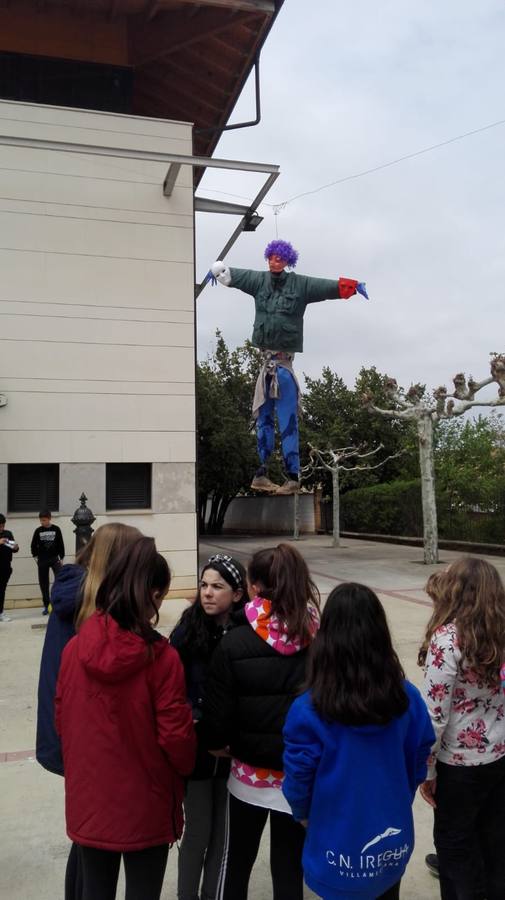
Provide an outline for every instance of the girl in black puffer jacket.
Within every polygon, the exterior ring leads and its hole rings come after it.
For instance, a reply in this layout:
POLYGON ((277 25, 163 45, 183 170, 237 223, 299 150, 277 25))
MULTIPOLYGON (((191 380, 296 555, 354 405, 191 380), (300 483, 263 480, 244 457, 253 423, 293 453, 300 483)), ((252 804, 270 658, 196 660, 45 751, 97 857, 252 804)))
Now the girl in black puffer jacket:
POLYGON ((225 850, 218 891, 219 900, 247 900, 249 880, 266 820, 270 818, 270 853, 274 900, 303 900, 303 877, 301 859, 304 837, 304 828, 293 819, 290 808, 282 793, 283 727, 288 710, 304 682, 308 648, 319 625, 319 595, 303 558, 296 549, 287 544, 281 544, 274 548, 257 551, 248 567, 249 601, 240 615, 241 624, 222 640, 213 658, 209 674, 202 726, 203 738, 207 746, 219 755, 228 752, 232 759, 228 788, 229 792, 225 850))
MULTIPOLYGON (((210 558, 202 570, 199 591, 192 606, 185 611, 170 637, 170 642, 178 651, 185 669, 188 697, 191 705, 198 735, 198 723, 201 717, 210 660, 223 635, 233 627, 233 613, 244 605, 247 574, 240 562, 227 555, 219 554, 210 558)), ((178 900, 215 900, 224 844, 225 813, 227 790, 226 785, 230 767, 229 759, 214 757, 200 744, 195 768, 187 784, 184 806, 185 828, 180 848, 178 870, 178 900), (203 872, 201 895, 199 889, 203 872)))

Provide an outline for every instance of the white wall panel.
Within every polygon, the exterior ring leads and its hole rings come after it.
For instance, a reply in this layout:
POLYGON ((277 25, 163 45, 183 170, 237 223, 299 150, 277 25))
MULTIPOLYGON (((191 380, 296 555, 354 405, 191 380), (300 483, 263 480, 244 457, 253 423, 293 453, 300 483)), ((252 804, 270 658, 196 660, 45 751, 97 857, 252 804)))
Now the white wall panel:
MULTIPOLYGON (((8 406, 0 411, 0 463, 58 462, 64 464, 63 489, 79 484, 85 475, 108 462, 157 462, 154 497, 160 513, 121 514, 114 518, 134 524, 156 537, 160 550, 167 554, 174 569, 174 586, 191 590, 196 578, 196 524, 193 468, 195 461, 193 199, 191 167, 182 167, 172 197, 163 198, 162 187, 169 163, 2 145, 0 141, 0 389, 8 396, 8 406), (175 492, 170 463, 181 464, 185 479, 175 492)), ((189 124, 0 101, 0 133, 19 137, 190 155, 193 142, 189 124)), ((8 597, 39 596, 34 565, 29 556, 29 538, 38 523, 35 516, 9 515, 9 523, 21 544, 8 597)), ((69 515, 55 519, 62 528, 70 550, 75 545, 69 515)), ((98 516, 96 526, 115 517, 98 516)))
MULTIPOLYGON (((187 122, 183 122, 113 113, 89 111, 76 108, 54 107, 31 103, 13 103, 9 101, 0 101, 0 118, 12 122, 28 122, 40 127, 43 123, 51 127, 64 126, 68 131, 87 132, 94 129, 103 133, 109 133, 123 136, 123 146, 127 146, 124 142, 132 133, 146 137, 149 141, 154 137, 158 136, 166 141, 181 141, 191 147, 191 130, 187 122)), ((86 134, 81 140, 86 140, 86 134)))
MULTIPOLYGON (((6 597, 7 601, 31 600, 41 598, 36 564, 30 554, 30 543, 33 532, 39 523, 36 516, 15 521, 9 516, 9 526, 13 530, 21 550, 13 557, 13 572, 8 587, 6 597)), ((165 542, 154 534, 157 529, 153 521, 156 517, 148 515, 129 516, 127 523, 139 528, 144 534, 155 537, 158 550, 167 558, 172 574, 171 593, 173 597, 179 590, 184 595, 195 591, 195 575, 198 563, 196 549, 176 549, 171 536, 169 549, 161 545, 165 542)), ((75 536, 73 532, 73 526, 68 518, 54 516, 53 521, 62 529, 66 552, 65 562, 73 562, 75 549, 75 536)), ((95 529, 100 525, 108 521, 120 521, 112 515, 108 517, 98 517, 94 525, 95 529)), ((192 531, 188 530, 185 535, 191 539, 192 531)))
POLYGON ((174 394, 194 398, 194 383, 165 381, 153 382, 127 381, 123 379, 109 380, 89 377, 81 380, 71 379, 66 380, 49 377, 45 374, 42 384, 40 378, 13 378, 2 376, 1 381, 3 390, 10 394, 23 393, 35 394, 52 392, 60 394, 90 394, 97 395, 103 393, 112 396, 126 394, 138 396, 146 395, 155 396, 161 396, 174 394))
MULTIPOLYGON (((120 513, 98 516, 93 524, 95 530, 100 526, 109 522, 121 522, 140 529, 143 533, 155 539, 159 551, 165 554, 180 575, 191 573, 190 564, 191 554, 195 545, 194 517, 190 514, 156 515, 140 512, 133 514, 120 513)), ((34 564, 30 551, 31 539, 34 531, 40 524, 36 514, 15 519, 9 514, 7 525, 13 532, 20 549, 14 556, 12 583, 31 581, 34 568, 34 564)), ((68 563, 73 560, 75 547, 74 526, 68 516, 53 515, 53 523, 59 526, 62 531, 68 563)))
POLYGON ((73 254, 86 257, 93 256, 116 257, 118 262, 124 258, 152 260, 191 262, 193 257, 193 237, 191 229, 169 226, 138 225, 129 223, 94 221, 57 217, 46 214, 0 213, 0 239, 2 249, 39 251, 44 253, 73 254))
POLYGON ((34 337, 28 348, 15 341, 2 340, 2 351, 0 357, 0 380, 4 372, 8 376, 28 377, 40 380, 46 375, 50 377, 68 375, 72 378, 86 378, 91 376, 103 378, 156 381, 162 380, 194 382, 194 360, 192 348, 169 347, 163 348, 130 346, 126 348, 112 345, 88 345, 79 343, 77 338, 75 344, 50 344, 40 342, 34 337))
POLYGON ((194 320, 193 311, 164 309, 152 310, 146 309, 106 306, 86 306, 82 304, 66 304, 43 302, 43 313, 40 302, 25 300, 0 300, 0 316, 4 317, 8 315, 15 316, 72 319, 81 319, 87 322, 139 322, 179 324, 189 324, 193 326, 194 320))
POLYGON ((162 212, 145 210, 118 209, 100 206, 91 206, 83 204, 59 203, 42 201, 20 200, 0 197, 0 213, 7 215, 18 213, 24 215, 42 215, 52 218, 62 218, 83 221, 100 221, 113 223, 117 222, 131 224, 162 226, 192 229, 192 214, 173 214, 167 211, 162 212))
POLYGON ((173 262, 130 258, 85 257, 69 254, 48 254, 31 250, 4 250, 0 249, 0 298, 7 300, 24 300, 70 304, 76 303, 88 306, 110 306, 159 310, 181 309, 194 312, 194 281, 193 266, 190 260, 173 262))
POLYGON ((62 404, 57 393, 40 393, 35 396, 26 393, 16 395, 16 400, 8 405, 2 418, 2 430, 55 430, 100 431, 127 430, 133 426, 135 431, 190 431, 195 429, 194 405, 185 396, 137 396, 133 395, 113 396, 105 394, 80 394, 77 400, 62 404))
MULTIPOLYGON (((30 172, 45 176, 49 173, 64 179, 70 176, 89 182, 96 181, 101 184, 116 181, 129 185, 150 185, 161 188, 169 165, 164 162, 155 162, 139 159, 122 159, 111 157, 99 157, 88 154, 80 154, 57 152, 50 150, 38 150, 34 148, 6 146, 1 151, 0 170, 22 174, 30 172)), ((174 192, 186 189, 190 194, 193 189, 191 167, 185 165, 180 169, 174 192)), ((191 155, 191 147, 173 150, 178 153, 191 155)), ((150 150, 148 142, 145 149, 150 150)))
MULTIPOLYGON (((178 182, 170 198, 163 196, 162 185, 163 179, 157 181, 158 171, 153 174, 153 183, 135 183, 128 179, 121 180, 104 178, 99 180, 92 177, 77 177, 73 174, 60 172, 52 174, 45 173, 43 178, 36 172, 24 171, 22 179, 14 178, 9 168, 0 168, 0 197, 5 208, 9 208, 7 201, 32 203, 34 206, 47 204, 47 212, 51 211, 53 206, 64 204, 83 211, 111 210, 148 212, 162 216, 188 216, 192 219, 193 199, 191 187, 180 187, 178 182)), ((2 164, 7 167, 7 160, 2 151, 2 164)), ((192 221, 188 223, 192 228, 192 221)))
MULTIPOLYGON (((3 134, 7 136, 33 138, 40 140, 68 142, 69 143, 132 150, 149 150, 153 152, 191 154, 191 129, 187 124, 156 120, 158 124, 153 127, 154 120, 142 119, 132 116, 98 113, 32 104, 16 104, 7 102, 0 102, 0 116, 3 134)), ((120 160, 124 163, 130 160, 120 160)))
MULTIPOLYGON (((36 329, 37 341, 64 344, 91 344, 133 347, 193 348, 194 329, 192 323, 184 324, 174 322, 124 321, 117 319, 110 321, 85 317, 46 316, 41 313, 29 316, 29 324, 36 329)), ((1 324, 2 339, 24 343, 33 339, 27 330, 27 317, 20 313, 16 315, 2 313, 1 324)))
POLYGON ((158 427, 156 431, 136 431, 132 424, 131 431, 96 431, 39 429, 32 430, 1 430, 0 435, 0 454, 4 460, 15 463, 56 462, 195 462, 195 431, 173 431, 168 428, 158 427))

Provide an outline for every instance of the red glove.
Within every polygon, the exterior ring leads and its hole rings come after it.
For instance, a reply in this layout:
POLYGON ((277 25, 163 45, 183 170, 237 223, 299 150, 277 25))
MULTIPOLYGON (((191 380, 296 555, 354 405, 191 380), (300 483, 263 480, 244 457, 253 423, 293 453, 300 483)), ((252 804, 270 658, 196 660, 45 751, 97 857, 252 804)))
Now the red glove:
POLYGON ((340 297, 342 299, 348 299, 356 293, 357 286, 359 282, 357 280, 346 278, 340 277, 338 281, 340 297))

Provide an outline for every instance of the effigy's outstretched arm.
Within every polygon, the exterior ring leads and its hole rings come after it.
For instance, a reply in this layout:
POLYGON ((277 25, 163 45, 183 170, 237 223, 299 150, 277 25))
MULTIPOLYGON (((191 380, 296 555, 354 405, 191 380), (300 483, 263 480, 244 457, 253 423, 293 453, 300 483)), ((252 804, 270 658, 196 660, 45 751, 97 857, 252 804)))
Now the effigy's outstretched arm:
POLYGON ((328 279, 309 276, 300 276, 305 281, 305 298, 307 303, 318 302, 328 299, 348 299, 358 293, 362 294, 368 300, 365 283, 357 280, 343 277, 332 279, 328 279))
POLYGON ((262 271, 234 268, 230 268, 222 261, 216 261, 212 266, 209 274, 218 281, 225 286, 236 288, 254 297, 258 292, 261 286, 265 273, 262 271))

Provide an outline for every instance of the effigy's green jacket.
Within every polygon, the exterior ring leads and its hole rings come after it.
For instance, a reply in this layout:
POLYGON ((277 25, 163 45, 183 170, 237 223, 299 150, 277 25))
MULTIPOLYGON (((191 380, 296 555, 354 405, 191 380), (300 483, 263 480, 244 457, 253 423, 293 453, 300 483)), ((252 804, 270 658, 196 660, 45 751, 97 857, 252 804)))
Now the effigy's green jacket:
POLYGON ((254 297, 256 311, 252 339, 252 344, 260 349, 266 349, 300 353, 303 349, 303 318, 307 304, 328 299, 340 299, 339 278, 332 280, 306 276, 284 271, 278 275, 274 275, 268 271, 260 271, 230 268, 231 280, 230 287, 234 287, 254 297))

